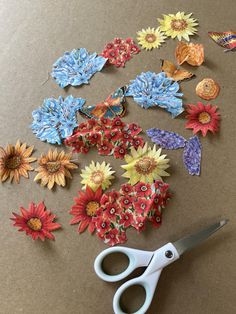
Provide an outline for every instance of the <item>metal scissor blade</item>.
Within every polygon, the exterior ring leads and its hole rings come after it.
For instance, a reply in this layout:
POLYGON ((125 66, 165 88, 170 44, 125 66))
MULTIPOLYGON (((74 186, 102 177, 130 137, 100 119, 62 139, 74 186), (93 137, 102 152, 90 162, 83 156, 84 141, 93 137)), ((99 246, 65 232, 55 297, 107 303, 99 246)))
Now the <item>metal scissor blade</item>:
POLYGON ((225 225, 228 221, 229 220, 225 219, 218 222, 196 233, 185 237, 173 243, 173 244, 178 252, 179 255, 181 255, 186 251, 194 247, 199 244, 203 241, 207 239, 207 238, 225 225))

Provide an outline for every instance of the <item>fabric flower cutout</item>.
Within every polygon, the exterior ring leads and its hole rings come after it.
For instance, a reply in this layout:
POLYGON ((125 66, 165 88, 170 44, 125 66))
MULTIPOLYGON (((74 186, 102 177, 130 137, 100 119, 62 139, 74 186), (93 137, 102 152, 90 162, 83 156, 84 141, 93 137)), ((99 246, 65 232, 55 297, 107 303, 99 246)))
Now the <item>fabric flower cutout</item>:
POLYGON ((188 114, 186 117, 188 121, 187 122, 185 126, 188 129, 193 129, 193 133, 195 134, 199 132, 201 132, 204 137, 205 137, 208 131, 212 132, 213 134, 217 132, 219 128, 219 125, 220 115, 217 111, 218 106, 213 106, 210 104, 204 105, 204 104, 200 102, 199 101, 197 105, 195 105, 191 104, 187 105, 187 110, 186 110, 188 114))
POLYGON ((26 143, 22 144, 18 140, 15 146, 8 144, 6 148, 0 147, 0 181, 3 182, 10 178, 10 182, 14 181, 15 183, 19 183, 21 175, 28 179, 28 171, 32 171, 34 169, 30 165, 30 163, 36 161, 36 157, 31 157, 32 151, 33 153, 34 146, 27 147, 26 143))
MULTIPOLYGON (((185 167, 191 175, 200 175, 201 157, 201 146, 199 138, 197 136, 193 137, 188 140, 176 133, 158 129, 159 128, 154 128, 147 130, 147 134, 151 139, 154 143, 158 144, 161 148, 170 149, 175 149, 184 148, 183 155, 183 160, 185 167)), ((159 216, 156 217, 159 219, 159 216)))
POLYGON ((56 215, 52 214, 51 211, 47 210, 43 202, 42 202, 37 205, 31 202, 28 209, 20 207, 21 215, 13 212, 14 217, 10 219, 14 221, 14 226, 18 227, 21 232, 25 231, 26 235, 31 236, 33 240, 40 238, 43 242, 47 238, 52 240, 56 239, 52 233, 52 231, 59 229, 61 225, 53 221, 56 219, 56 215))
POLYGON ((120 38, 113 38, 115 39, 111 42, 107 43, 104 49, 101 54, 104 58, 107 58, 107 64, 109 65, 113 65, 117 67, 124 67, 126 62, 131 59, 134 54, 139 54, 140 50, 132 38, 128 38, 124 39, 120 38))
POLYGON ((176 117, 178 115, 183 112, 182 101, 183 100, 179 98, 184 94, 178 92, 180 87, 178 83, 167 77, 165 73, 163 72, 157 74, 153 72, 145 72, 137 76, 136 79, 131 81, 131 83, 128 87, 126 94, 126 96, 132 96, 134 99, 142 108, 146 109, 150 107, 157 106, 165 109, 171 113, 172 117, 176 117))
POLYGON ((146 132, 149 137, 151 137, 152 142, 153 142, 157 144, 161 147, 167 149, 175 149, 182 148, 185 146, 186 142, 185 138, 181 136, 176 133, 163 130, 157 128, 153 128, 146 131, 146 132))
POLYGON ((204 48, 202 44, 196 44, 183 42, 179 42, 177 45, 175 52, 175 57, 178 64, 179 65, 183 64, 185 62, 193 66, 200 66, 204 61, 204 48))
POLYGON ((44 100, 43 105, 36 110, 34 110, 32 114, 33 118, 33 122, 31 126, 33 133, 42 141, 46 141, 52 144, 61 144, 62 140, 67 137, 71 135, 73 131, 78 125, 76 117, 76 112, 81 109, 85 102, 85 100, 81 98, 74 98, 73 96, 69 96, 64 99, 61 96, 57 99, 53 98, 49 98, 44 100))
POLYGON ((126 124, 118 117, 114 119, 107 119, 103 118, 99 119, 89 119, 88 121, 81 123, 71 136, 65 140, 65 144, 74 148, 73 152, 82 153, 87 153, 91 147, 96 147, 100 155, 112 155, 116 158, 123 159, 128 152, 131 146, 143 146, 143 139, 139 135, 142 130, 137 124, 133 123, 129 124, 126 124))
POLYGON ((74 199, 75 203, 70 211, 70 214, 74 216, 71 220, 69 224, 78 224, 79 222, 78 232, 81 233, 88 227, 89 233, 93 233, 95 229, 95 225, 93 219, 92 219, 95 215, 97 210, 101 207, 100 201, 102 196, 102 188, 100 187, 95 191, 94 191, 89 187, 87 185, 85 192, 81 191, 77 193, 79 197, 75 198, 74 199))
POLYGON ((183 160, 184 164, 190 175, 200 175, 201 155, 201 145, 198 137, 196 135, 188 140, 184 149, 183 158, 183 160))
POLYGON ((160 30, 164 32, 165 34, 173 39, 177 37, 179 41, 183 38, 188 41, 189 41, 189 36, 196 34, 197 32, 196 26, 198 25, 197 20, 193 18, 191 18, 192 14, 193 13, 187 14, 183 12, 179 12, 176 14, 172 14, 164 15, 163 13, 163 19, 162 19, 157 18, 160 24, 160 30))
POLYGON ((115 171, 112 171, 112 169, 109 163, 107 164, 103 161, 101 164, 97 162, 96 165, 94 161, 92 161, 90 165, 85 167, 85 169, 82 169, 81 177, 83 178, 80 184, 84 184, 84 189, 88 186, 94 191, 95 191, 101 186, 103 190, 107 189, 111 184, 111 180, 114 179, 113 173, 114 175, 115 171))
POLYGON ((137 34, 138 35, 137 39, 139 44, 142 48, 143 49, 150 50, 154 48, 159 48, 165 41, 166 36, 161 32, 159 28, 156 28, 158 29, 148 27, 145 31, 145 29, 142 29, 142 31, 138 31, 137 34))
POLYGON ((53 65, 53 69, 51 75, 56 81, 59 86, 63 88, 69 85, 78 86, 84 84, 88 84, 90 79, 96 72, 101 71, 105 64, 107 59, 101 56, 99 56, 95 53, 89 54, 85 48, 78 49, 74 49, 70 52, 65 52, 63 56, 58 59, 53 65))
POLYGON ((170 176, 165 170, 169 167, 169 159, 165 159, 166 155, 161 155, 161 149, 157 150, 155 144, 152 149, 150 146, 149 148, 147 142, 142 149, 140 146, 137 150, 131 147, 131 154, 125 156, 126 165, 120 166, 127 171, 121 176, 128 178, 131 185, 135 185, 139 181, 146 183, 151 183, 155 180, 162 180, 161 176, 170 176))
POLYGON ((196 89, 196 94, 203 99, 208 100, 215 99, 218 95, 220 91, 220 87, 217 82, 210 78, 205 78, 197 84, 196 89))
POLYGON ((34 181, 41 181, 41 186, 47 186, 51 190, 55 184, 64 187, 66 184, 66 178, 73 178, 70 171, 79 167, 71 161, 72 153, 66 154, 64 151, 58 152, 56 148, 55 151, 49 150, 47 154, 42 154, 40 158, 38 159, 38 163, 39 167, 34 170, 39 173, 35 176, 34 181))

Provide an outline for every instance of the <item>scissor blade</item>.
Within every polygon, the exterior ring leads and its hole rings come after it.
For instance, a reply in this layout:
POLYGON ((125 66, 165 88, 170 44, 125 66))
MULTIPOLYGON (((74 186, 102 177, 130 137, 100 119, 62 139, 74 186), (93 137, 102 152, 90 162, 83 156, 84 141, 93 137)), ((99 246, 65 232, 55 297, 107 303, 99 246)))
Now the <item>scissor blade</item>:
POLYGON ((222 220, 204 229, 203 229, 196 233, 185 237, 173 243, 179 255, 181 255, 186 251, 194 247, 199 244, 203 241, 207 239, 207 238, 225 225, 228 221, 227 219, 223 220, 222 220))

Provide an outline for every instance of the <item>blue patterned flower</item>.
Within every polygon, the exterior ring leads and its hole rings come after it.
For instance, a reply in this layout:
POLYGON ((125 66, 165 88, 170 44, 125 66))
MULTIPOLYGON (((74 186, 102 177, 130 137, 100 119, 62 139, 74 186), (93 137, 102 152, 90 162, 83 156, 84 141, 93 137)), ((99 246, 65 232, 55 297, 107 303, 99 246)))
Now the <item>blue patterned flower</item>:
POLYGON ((153 72, 145 72, 137 76, 135 80, 132 80, 130 84, 126 93, 126 96, 133 96, 134 100, 142 107, 146 109, 150 107, 157 106, 165 109, 172 114, 172 117, 175 117, 185 110, 182 106, 182 100, 180 97, 184 94, 178 93, 179 89, 179 84, 171 79, 166 77, 166 74, 163 72, 157 74, 153 72))
POLYGON ((196 136, 192 136, 187 142, 185 146, 183 156, 183 160, 184 164, 190 175, 200 175, 201 155, 201 144, 199 138, 196 136))
POLYGON ((73 96, 69 96, 64 99, 60 96, 58 99, 52 98, 45 99, 41 107, 33 111, 32 115, 33 117, 33 122, 31 126, 33 132, 40 140, 50 142, 48 143, 54 144, 56 143, 61 144, 62 139, 66 138, 72 134, 74 129, 78 126, 76 116, 76 112, 81 109, 85 102, 85 99, 79 98, 74 98, 73 96))
POLYGON ((89 79, 98 71, 101 71, 105 64, 107 59, 101 56, 99 56, 95 53, 89 54, 85 48, 81 48, 79 49, 74 49, 70 52, 65 52, 63 56, 58 59, 53 65, 53 69, 51 74, 53 78, 55 78, 58 85, 63 88, 69 85, 78 86, 84 84, 88 84, 89 79))
POLYGON ((185 138, 178 134, 174 132, 171 132, 163 130, 156 128, 152 128, 146 131, 147 135, 151 138, 152 142, 156 143, 157 144, 162 148, 167 149, 175 149, 182 148, 185 146, 186 142, 185 138))

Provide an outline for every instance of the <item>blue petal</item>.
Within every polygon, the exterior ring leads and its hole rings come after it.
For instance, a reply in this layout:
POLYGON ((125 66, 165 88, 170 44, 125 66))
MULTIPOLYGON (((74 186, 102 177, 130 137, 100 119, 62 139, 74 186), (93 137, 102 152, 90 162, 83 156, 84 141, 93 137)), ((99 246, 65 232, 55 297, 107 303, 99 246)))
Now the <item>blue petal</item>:
POLYGON ((151 138, 152 142, 153 142, 157 144, 161 147, 165 149, 175 149, 182 148, 185 146, 186 142, 185 138, 181 136, 176 133, 163 130, 157 128, 153 128, 146 131, 147 135, 151 138))
POLYGON ((185 146, 183 156, 183 160, 184 164, 190 175, 200 175, 201 155, 201 144, 199 138, 196 136, 192 137, 187 141, 187 142, 185 146))

